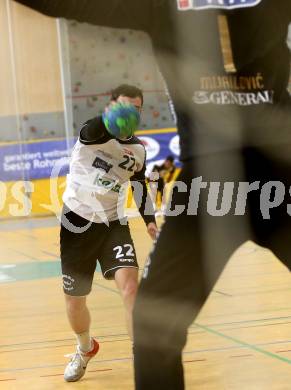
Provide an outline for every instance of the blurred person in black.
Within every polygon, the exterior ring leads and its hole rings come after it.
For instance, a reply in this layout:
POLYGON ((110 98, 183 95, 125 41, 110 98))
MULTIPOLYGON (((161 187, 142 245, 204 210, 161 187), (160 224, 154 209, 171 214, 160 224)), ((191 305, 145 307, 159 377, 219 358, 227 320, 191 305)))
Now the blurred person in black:
POLYGON ((149 179, 149 183, 155 198, 157 207, 161 206, 161 209, 164 210, 166 201, 164 195, 164 191, 166 184, 171 182, 173 180, 176 169, 176 166, 174 162, 174 156, 170 155, 166 157, 163 163, 159 165, 155 164, 150 175, 149 179))
POLYGON ((184 383, 181 353, 186 342, 187 328, 196 317, 229 257, 238 246, 249 239, 272 250, 287 267, 291 269, 291 230, 289 189, 291 182, 291 98, 287 91, 290 69, 290 54, 286 43, 288 26, 291 21, 291 0, 102 0, 20 0, 20 2, 48 15, 106 26, 144 30, 151 37, 156 58, 174 104, 180 138, 182 170, 177 180, 184 183, 183 191, 176 191, 171 203, 171 210, 181 204, 184 211, 175 216, 168 215, 154 250, 150 255, 139 289, 134 313, 135 367, 136 389, 184 389, 184 383), (217 205, 217 196, 209 196, 212 183, 220 183, 222 188, 232 183, 237 199, 225 210, 217 205), (199 208, 196 200, 200 191, 199 208))

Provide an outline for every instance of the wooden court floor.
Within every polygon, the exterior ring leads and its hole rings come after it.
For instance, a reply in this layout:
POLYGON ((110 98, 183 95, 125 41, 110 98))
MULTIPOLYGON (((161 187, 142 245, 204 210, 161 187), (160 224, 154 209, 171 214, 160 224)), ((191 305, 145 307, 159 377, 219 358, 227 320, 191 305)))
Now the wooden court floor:
MULTIPOLYGON (((64 355, 74 352, 75 341, 66 318, 60 278, 58 236, 58 226, 54 219, 41 219, 28 222, 0 222, 0 389, 68 389, 133 390, 131 345, 126 332, 122 304, 113 282, 107 282, 97 271, 89 303, 92 315, 92 333, 99 340, 101 347, 99 354, 91 361, 85 377, 78 383, 70 384, 63 381, 63 371, 68 359, 64 355)), ((187 389, 218 390, 286 390, 291 389, 291 276, 271 253, 248 242, 234 254, 201 313, 189 331, 188 341, 183 355, 186 377, 187 389)), ((143 264, 151 245, 141 219, 131 219, 132 234, 135 241, 140 264, 143 264)))

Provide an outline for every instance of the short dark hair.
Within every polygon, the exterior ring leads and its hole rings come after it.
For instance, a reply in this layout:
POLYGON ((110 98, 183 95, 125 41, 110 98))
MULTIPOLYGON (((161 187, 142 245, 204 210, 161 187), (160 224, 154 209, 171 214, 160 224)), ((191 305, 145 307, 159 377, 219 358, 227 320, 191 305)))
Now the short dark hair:
POLYGON ((132 98, 140 97, 141 98, 142 106, 143 104, 143 94, 142 90, 137 87, 131 85, 125 84, 123 84, 119 86, 111 91, 111 100, 115 101, 117 100, 119 96, 126 96, 132 98))
POLYGON ((174 157, 171 155, 170 155, 166 157, 166 161, 169 161, 173 163, 174 161, 174 157))

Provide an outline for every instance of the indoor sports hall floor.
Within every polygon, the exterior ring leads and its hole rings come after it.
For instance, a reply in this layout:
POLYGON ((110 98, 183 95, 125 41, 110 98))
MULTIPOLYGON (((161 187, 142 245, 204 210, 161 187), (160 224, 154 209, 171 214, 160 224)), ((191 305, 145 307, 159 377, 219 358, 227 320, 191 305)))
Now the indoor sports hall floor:
MULTIPOLYGON (((99 340, 101 347, 99 354, 90 362, 86 375, 79 383, 71 384, 63 382, 63 371, 68 359, 64 355, 74 352, 75 340, 67 322, 61 286, 58 239, 59 229, 55 218, 0 223, 0 369, 0 389, 69 389, 128 390, 133 389, 133 376, 131 352, 131 345, 126 332, 122 304, 113 282, 107 282, 97 271, 89 303, 92 315, 92 333, 99 340)), ((196 322, 190 329, 188 341, 183 357, 185 366, 187 389, 210 390, 246 390, 291 389, 291 276, 271 253, 248 242, 235 253, 196 322)), ((131 220, 132 232, 141 265, 143 264, 151 245, 142 221, 137 218, 131 220)))

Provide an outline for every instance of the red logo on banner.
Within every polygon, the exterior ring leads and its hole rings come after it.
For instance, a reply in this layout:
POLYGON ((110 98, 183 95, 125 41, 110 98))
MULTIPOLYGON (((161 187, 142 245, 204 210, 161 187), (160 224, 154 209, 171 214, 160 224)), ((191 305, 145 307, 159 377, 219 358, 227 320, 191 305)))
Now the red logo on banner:
POLYGON ((178 8, 181 10, 185 9, 189 9, 191 6, 191 0, 178 0, 178 8))

